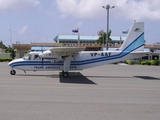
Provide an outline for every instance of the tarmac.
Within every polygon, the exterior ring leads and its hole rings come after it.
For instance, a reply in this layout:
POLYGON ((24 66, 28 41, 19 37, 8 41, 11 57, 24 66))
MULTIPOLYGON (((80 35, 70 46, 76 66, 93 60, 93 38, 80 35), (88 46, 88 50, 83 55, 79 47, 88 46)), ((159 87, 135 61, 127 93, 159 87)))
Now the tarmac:
POLYGON ((160 119, 160 66, 152 66, 130 65, 106 65, 84 70, 82 71, 71 72, 69 78, 65 78, 61 77, 61 73, 59 71, 55 71, 27 72, 26 74, 22 71, 16 70, 17 74, 14 76, 10 75, 10 69, 5 61, 4 63, 0 63, 1 72, 0 73, 0 120, 156 120, 160 119))

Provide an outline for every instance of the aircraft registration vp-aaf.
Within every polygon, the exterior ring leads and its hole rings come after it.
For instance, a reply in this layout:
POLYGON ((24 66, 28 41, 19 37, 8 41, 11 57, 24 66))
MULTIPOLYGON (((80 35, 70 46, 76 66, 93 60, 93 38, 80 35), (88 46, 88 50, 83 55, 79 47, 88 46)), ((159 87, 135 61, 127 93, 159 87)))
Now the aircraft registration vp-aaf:
POLYGON ((13 69, 10 72, 11 75, 15 75, 16 73, 15 69, 23 70, 24 72, 27 71, 54 71, 52 70, 62 71, 63 78, 67 78, 69 75, 69 70, 82 70, 88 68, 94 67, 111 63, 122 61, 129 59, 140 58, 146 54, 147 52, 144 51, 144 41, 145 43, 144 36, 144 22, 134 22, 131 28, 130 29, 125 41, 123 43, 121 47, 113 51, 84 51, 85 48, 77 47, 55 47, 43 52, 31 52, 22 58, 11 61, 8 65, 13 69))

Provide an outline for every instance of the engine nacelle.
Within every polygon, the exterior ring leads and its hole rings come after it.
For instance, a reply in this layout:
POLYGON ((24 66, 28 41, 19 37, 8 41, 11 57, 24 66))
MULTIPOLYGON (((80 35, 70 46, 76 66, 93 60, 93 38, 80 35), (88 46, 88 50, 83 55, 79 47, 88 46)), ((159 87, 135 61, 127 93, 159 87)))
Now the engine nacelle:
POLYGON ((44 59, 52 59, 50 60, 54 59, 52 60, 57 59, 62 60, 62 57, 59 55, 50 51, 45 51, 41 53, 40 52, 39 56, 44 59))

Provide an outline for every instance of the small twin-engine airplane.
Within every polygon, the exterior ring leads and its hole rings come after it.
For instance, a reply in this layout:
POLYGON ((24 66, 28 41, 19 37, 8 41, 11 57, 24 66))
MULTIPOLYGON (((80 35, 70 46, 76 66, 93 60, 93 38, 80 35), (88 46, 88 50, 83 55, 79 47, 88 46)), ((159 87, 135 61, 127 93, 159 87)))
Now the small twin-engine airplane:
POLYGON ((144 51, 144 41, 145 43, 144 36, 144 22, 134 22, 131 28, 130 29, 125 41, 123 43, 121 47, 117 49, 110 51, 84 51, 85 48, 77 47, 55 47, 43 52, 31 52, 26 55, 22 58, 13 60, 8 64, 12 69, 10 72, 11 75, 15 75, 16 73, 15 69, 23 70, 24 72, 29 71, 49 71, 58 70, 62 71, 63 78, 67 78, 69 75, 68 71, 71 70, 82 70, 88 68, 94 67, 111 63, 113 63, 130 59, 139 58, 140 58, 146 54, 148 53, 144 51))

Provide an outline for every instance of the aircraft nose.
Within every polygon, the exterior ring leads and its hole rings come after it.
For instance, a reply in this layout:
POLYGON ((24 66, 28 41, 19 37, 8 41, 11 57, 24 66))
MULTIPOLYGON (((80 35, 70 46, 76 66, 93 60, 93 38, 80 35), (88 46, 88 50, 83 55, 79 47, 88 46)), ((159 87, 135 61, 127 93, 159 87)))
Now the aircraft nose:
POLYGON ((8 63, 8 66, 11 66, 12 62, 12 61, 8 63))
POLYGON ((16 62, 16 60, 13 60, 9 62, 8 65, 9 66, 13 67, 13 66, 16 62))

